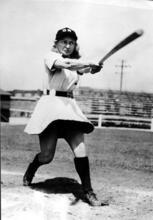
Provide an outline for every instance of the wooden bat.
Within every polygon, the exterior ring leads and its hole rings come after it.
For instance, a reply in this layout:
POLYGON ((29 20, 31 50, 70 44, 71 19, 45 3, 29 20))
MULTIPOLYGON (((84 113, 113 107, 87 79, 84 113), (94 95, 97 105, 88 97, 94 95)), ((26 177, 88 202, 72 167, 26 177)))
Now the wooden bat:
POLYGON ((141 29, 140 29, 136 31, 131 34, 124 39, 120 42, 107 53, 99 62, 99 65, 102 65, 105 60, 107 59, 119 50, 125 46, 133 41, 139 37, 143 35, 144 31, 141 29))

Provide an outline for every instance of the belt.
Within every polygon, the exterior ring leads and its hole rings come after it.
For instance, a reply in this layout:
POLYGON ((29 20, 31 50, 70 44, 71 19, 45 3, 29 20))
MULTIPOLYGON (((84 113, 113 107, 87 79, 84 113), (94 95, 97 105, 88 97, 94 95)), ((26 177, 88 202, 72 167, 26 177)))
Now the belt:
MULTIPOLYGON (((74 98, 73 96, 73 92, 71 91, 55 91, 55 96, 59 96, 63 97, 74 98)), ((47 90, 47 95, 51 94, 50 93, 50 90, 47 90)))

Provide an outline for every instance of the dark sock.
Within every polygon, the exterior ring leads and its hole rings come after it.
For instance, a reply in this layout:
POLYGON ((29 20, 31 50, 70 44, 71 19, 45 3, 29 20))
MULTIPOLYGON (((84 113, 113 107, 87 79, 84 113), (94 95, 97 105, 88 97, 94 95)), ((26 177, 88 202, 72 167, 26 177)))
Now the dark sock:
POLYGON ((88 157, 80 157, 82 158, 75 157, 74 160, 75 167, 78 174, 81 180, 82 185, 83 189, 85 192, 92 191, 91 181, 90 178, 90 174, 89 161, 88 157))
POLYGON ((40 166, 44 164, 40 162, 38 156, 40 154, 37 154, 34 158, 34 159, 29 165, 23 177, 23 185, 25 186, 29 186, 31 183, 35 174, 35 173, 40 166))
POLYGON ((38 156, 40 154, 37 154, 34 158, 32 162, 32 163, 29 164, 29 169, 31 173, 35 173, 40 166, 44 164, 40 162, 38 156))
POLYGON ((43 163, 39 161, 39 156, 38 158, 39 154, 39 152, 35 157, 32 163, 33 163, 34 166, 38 167, 42 165, 43 165, 43 163))

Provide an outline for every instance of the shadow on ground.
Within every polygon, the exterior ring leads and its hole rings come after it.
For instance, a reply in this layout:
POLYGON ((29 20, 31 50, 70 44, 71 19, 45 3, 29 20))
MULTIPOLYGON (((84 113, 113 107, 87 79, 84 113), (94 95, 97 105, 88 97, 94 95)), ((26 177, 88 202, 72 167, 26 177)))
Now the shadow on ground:
POLYGON ((51 179, 44 180, 46 181, 36 183, 32 183, 30 187, 32 187, 30 188, 36 190, 49 194, 68 194, 72 193, 73 194, 75 198, 74 201, 71 202, 71 205, 74 205, 80 200, 84 201, 82 202, 87 202, 84 196, 84 194, 81 185, 74 179, 63 177, 59 177, 51 179))

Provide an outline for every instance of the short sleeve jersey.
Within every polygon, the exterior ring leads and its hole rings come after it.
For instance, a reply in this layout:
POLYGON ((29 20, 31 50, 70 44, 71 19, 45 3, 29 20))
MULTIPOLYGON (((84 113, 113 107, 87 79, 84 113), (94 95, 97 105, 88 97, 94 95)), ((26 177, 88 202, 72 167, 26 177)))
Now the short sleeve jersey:
POLYGON ((53 52, 49 52, 45 57, 45 59, 44 59, 46 71, 48 75, 48 87, 50 90, 53 89, 61 91, 72 91, 76 86, 78 82, 79 78, 79 77, 76 71, 71 71, 67 69, 58 69, 54 67, 54 64, 57 59, 63 59, 59 53, 53 52))

